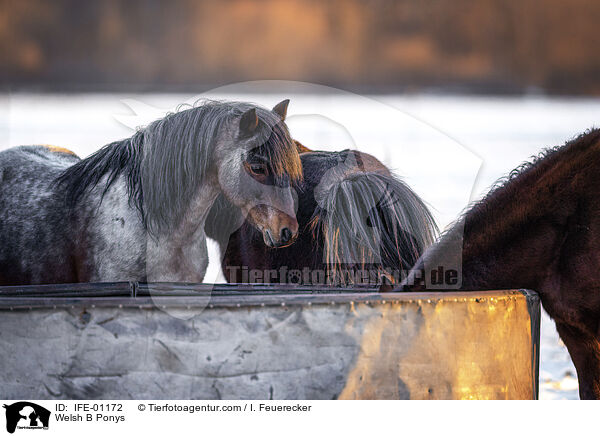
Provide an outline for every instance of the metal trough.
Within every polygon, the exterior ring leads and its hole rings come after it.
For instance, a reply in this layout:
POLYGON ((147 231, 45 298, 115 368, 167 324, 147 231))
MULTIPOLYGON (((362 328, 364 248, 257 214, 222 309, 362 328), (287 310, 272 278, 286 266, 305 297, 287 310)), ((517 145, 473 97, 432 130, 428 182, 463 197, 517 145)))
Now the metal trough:
POLYGON ((347 289, 219 285, 188 285, 119 283, 0 288, 0 399, 424 399, 536 399, 538 394, 539 332, 540 304, 536 294, 528 291, 404 293, 378 294, 366 288, 347 289))

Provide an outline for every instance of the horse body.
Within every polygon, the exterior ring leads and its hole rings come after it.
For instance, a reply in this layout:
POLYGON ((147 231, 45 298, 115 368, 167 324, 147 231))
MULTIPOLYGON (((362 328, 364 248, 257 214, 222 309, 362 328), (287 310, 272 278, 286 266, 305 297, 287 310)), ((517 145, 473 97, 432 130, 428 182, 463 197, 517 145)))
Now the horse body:
POLYGON ((20 147, 0 152, 0 284, 26 284, 105 281, 171 281, 202 282, 208 261, 203 222, 218 194, 224 195, 264 234, 264 239, 274 246, 291 242, 297 233, 291 186, 301 174, 301 166, 296 149, 283 122, 287 105, 285 101, 270 111, 245 103, 212 102, 170 115, 137 132, 130 138, 107 145, 86 159, 80 160, 71 154, 41 146, 20 147))
POLYGON ((433 220, 426 207, 407 185, 393 176, 383 164, 369 154, 348 150, 337 152, 312 152, 297 142, 303 166, 303 182, 298 192, 298 209, 296 213, 300 228, 297 240, 293 245, 273 249, 259 243, 260 236, 250 224, 231 212, 231 208, 222 198, 217 201, 206 224, 207 235, 217 240, 221 247, 223 272, 228 282, 261 282, 319 284, 347 284, 359 280, 372 283, 391 271, 408 270, 428 245, 433 242, 436 229, 433 220), (232 217, 228 223, 218 218, 225 215, 232 217))
POLYGON ((600 130, 594 130, 559 148, 548 151, 539 159, 513 172, 510 178, 464 214, 457 224, 421 257, 402 286, 406 290, 425 290, 432 271, 442 265, 455 263, 456 258, 462 256, 462 290, 472 290, 528 288, 538 292, 544 308, 555 321, 558 332, 568 349, 578 373, 581 398, 600 398, 600 136, 600 130), (456 250, 457 244, 462 238, 462 250, 456 250))
POLYGON ((13 148, 0 153, 0 234, 3 235, 0 246, 0 284, 15 284, 25 282, 40 283, 43 277, 49 274, 51 282, 70 281, 74 274, 74 266, 70 257, 64 254, 71 251, 72 244, 69 219, 62 196, 50 187, 51 183, 65 169, 79 160, 74 156, 63 153, 55 153, 42 146, 13 148), (55 227, 47 223, 62 223, 55 227))
MULTIPOLYGON (((70 220, 73 226, 66 230, 74 233, 70 235, 72 251, 64 254, 71 256, 76 274, 67 282, 104 282, 148 280, 150 269, 147 260, 147 246, 151 240, 137 210, 130 205, 126 182, 123 176, 119 176, 104 194, 101 187, 106 183, 106 178, 102 179, 99 185, 91 190, 89 194, 81 199, 71 214, 70 220)), ((58 191, 63 187, 57 186, 58 191)))

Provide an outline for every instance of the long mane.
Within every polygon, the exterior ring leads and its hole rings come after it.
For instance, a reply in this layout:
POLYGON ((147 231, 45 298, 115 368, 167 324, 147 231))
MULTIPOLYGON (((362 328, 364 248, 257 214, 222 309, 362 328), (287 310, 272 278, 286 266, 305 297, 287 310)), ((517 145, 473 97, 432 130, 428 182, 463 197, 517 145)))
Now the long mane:
POLYGON ((66 199, 68 206, 73 206, 92 189, 100 184, 104 179, 101 195, 101 199, 120 176, 124 176, 126 180, 130 203, 137 207, 142 214, 143 195, 140 176, 142 148, 144 141, 144 131, 139 131, 130 138, 108 144, 85 159, 81 160, 67 169, 56 179, 55 183, 65 188, 66 199))
POLYGON ((421 199, 401 180, 389 173, 382 171, 359 172, 360 171, 334 184, 316 208, 311 224, 316 239, 323 241, 324 260, 336 281, 345 282, 344 270, 356 268, 363 269, 375 268, 382 275, 386 275, 389 269, 401 271, 410 269, 425 249, 434 242, 438 230, 432 215, 421 199))
POLYGON ((261 153, 265 154, 279 177, 289 177, 292 181, 302 178, 301 166, 296 150, 285 125, 276 113, 247 103, 210 101, 203 100, 184 110, 179 110, 164 117, 137 131, 132 137, 109 144, 66 170, 56 180, 57 184, 64 186, 68 203, 73 206, 95 187, 101 185, 101 199, 120 176, 125 178, 130 204, 137 208, 147 229, 152 233, 159 233, 178 223, 198 188, 203 182, 208 169, 212 163, 212 153, 215 142, 224 125, 254 107, 260 121, 259 131, 256 136, 261 153))

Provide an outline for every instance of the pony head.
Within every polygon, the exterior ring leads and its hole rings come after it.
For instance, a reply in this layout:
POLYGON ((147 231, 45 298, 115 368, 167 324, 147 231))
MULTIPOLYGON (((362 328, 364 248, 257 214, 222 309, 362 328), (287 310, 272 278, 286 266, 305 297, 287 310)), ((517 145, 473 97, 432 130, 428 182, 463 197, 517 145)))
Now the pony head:
POLYGON ((213 199, 196 199, 195 193, 202 182, 210 182, 261 232, 265 243, 271 247, 278 247, 291 243, 298 233, 298 225, 295 214, 295 203, 292 187, 302 179, 302 169, 296 146, 292 140, 284 121, 289 100, 285 100, 269 110, 248 103, 234 102, 206 102, 199 106, 172 114, 150 125, 144 130, 144 158, 141 169, 143 184, 144 210, 149 228, 158 230, 184 218, 194 201, 209 201, 213 199))
POLYGON ((388 275, 387 271, 407 271, 414 264, 425 248, 434 241, 437 228, 428 208, 409 186, 395 176, 379 161, 369 154, 351 150, 346 150, 336 154, 337 164, 322 166, 321 179, 314 187, 315 209, 309 226, 313 231, 314 237, 323 243, 323 261, 331 271, 331 276, 335 281, 345 282, 343 271, 354 269, 360 270, 371 269, 393 281, 393 277, 388 275))
POLYGON ((296 202, 291 188, 302 178, 301 163, 295 146, 284 123, 289 100, 284 100, 271 111, 253 107, 245 110, 223 133, 221 140, 217 142, 214 152, 218 183, 224 196, 233 204, 239 208, 250 223, 260 231, 266 245, 270 247, 279 247, 291 244, 298 233, 298 223, 296 217, 296 202))

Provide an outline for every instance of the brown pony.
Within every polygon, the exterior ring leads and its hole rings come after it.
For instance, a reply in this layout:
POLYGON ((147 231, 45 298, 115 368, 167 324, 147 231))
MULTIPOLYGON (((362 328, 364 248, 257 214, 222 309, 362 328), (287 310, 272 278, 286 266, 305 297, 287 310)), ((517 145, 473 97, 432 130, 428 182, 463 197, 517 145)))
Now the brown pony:
POLYGON ((481 290, 525 288, 538 291, 544 308, 555 321, 558 332, 568 349, 578 373, 580 398, 585 399, 600 399, 600 130, 591 130, 563 146, 548 150, 531 163, 526 163, 514 171, 485 197, 464 214, 460 220, 424 253, 402 284, 400 289, 412 291, 439 288, 440 284, 448 289, 481 290))

